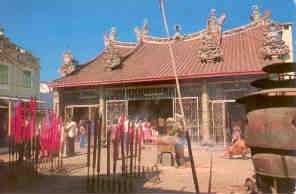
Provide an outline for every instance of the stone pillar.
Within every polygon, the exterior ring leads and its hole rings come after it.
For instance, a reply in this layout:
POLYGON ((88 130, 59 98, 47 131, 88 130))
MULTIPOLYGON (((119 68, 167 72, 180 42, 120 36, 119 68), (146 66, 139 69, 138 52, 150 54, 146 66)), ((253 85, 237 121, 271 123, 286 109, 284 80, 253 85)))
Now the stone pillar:
POLYGON ((207 82, 205 79, 202 83, 202 92, 201 96, 202 114, 202 121, 201 125, 202 137, 202 144, 208 144, 210 141, 210 137, 209 120, 209 98, 207 90, 207 82))
POLYGON ((100 86, 99 91, 99 112, 101 116, 102 114, 102 132, 101 130, 102 137, 106 138, 106 112, 105 108, 106 110, 105 96, 104 87, 102 86, 100 86))
POLYGON ((56 88, 53 91, 53 110, 56 114, 57 115, 64 120, 64 103, 62 93, 62 91, 61 91, 56 88))

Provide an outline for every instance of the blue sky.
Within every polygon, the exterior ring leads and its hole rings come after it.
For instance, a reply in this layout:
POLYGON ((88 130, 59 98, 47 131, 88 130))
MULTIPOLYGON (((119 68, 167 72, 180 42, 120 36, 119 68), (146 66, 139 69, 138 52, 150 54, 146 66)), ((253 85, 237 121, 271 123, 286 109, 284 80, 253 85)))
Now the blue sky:
MULTIPOLYGON (((112 26, 116 27, 118 32, 118 39, 122 41, 136 41, 134 30, 135 26, 141 26, 144 19, 148 18, 150 29, 150 35, 157 36, 165 36, 164 29, 162 23, 158 0, 68 0, 0 0, 0 26, 5 27, 5 34, 15 43, 30 51, 35 55, 39 57, 42 65, 41 74, 41 80, 45 81, 49 81, 59 77, 58 69, 61 64, 61 55, 67 49, 71 50, 74 56, 81 64, 95 57, 104 47, 103 35, 110 30, 112 26)), ((295 27, 296 21, 296 0, 165 0, 170 31, 172 32, 175 24, 180 24, 182 33, 192 33, 200 30, 204 28, 211 8, 215 8, 218 15, 226 13, 227 17, 224 24, 224 30, 228 29, 249 23, 249 18, 252 5, 259 5, 262 12, 267 9, 272 10, 272 19, 281 22, 292 22, 295 27)))

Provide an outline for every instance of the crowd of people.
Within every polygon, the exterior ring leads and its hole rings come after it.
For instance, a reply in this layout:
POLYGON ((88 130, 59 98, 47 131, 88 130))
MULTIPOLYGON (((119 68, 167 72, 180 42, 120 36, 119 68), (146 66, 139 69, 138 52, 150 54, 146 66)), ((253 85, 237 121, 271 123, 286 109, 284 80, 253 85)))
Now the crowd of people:
MULTIPOLYGON (((129 137, 133 135, 137 129, 142 140, 144 144, 155 144, 158 136, 166 135, 168 134, 172 134, 173 128, 172 124, 173 118, 166 118, 160 117, 157 119, 152 120, 144 119, 136 119, 138 118, 133 119, 123 115, 122 114, 119 118, 114 120, 106 126, 111 132, 111 137, 115 138, 116 134, 116 130, 120 128, 124 133, 125 140, 125 144, 128 145, 129 137)), ((73 156, 75 153, 75 142, 79 142, 79 152, 85 152, 86 148, 87 138, 87 127, 90 126, 91 128, 91 133, 94 134, 94 131, 97 130, 94 122, 92 121, 81 120, 77 122, 73 119, 75 118, 71 118, 66 121, 63 126, 64 128, 64 133, 63 137, 64 141, 63 146, 63 150, 64 156, 73 156)))
MULTIPOLYGON (((79 141, 79 146, 80 152, 85 152, 86 145, 87 141, 87 122, 89 121, 82 120, 81 119, 77 125, 77 122, 72 118, 65 123, 64 128, 64 135, 63 140, 64 138, 63 148, 63 152, 64 156, 71 156, 75 155, 75 142, 79 141)), ((94 128, 95 126, 92 121, 91 127, 92 125, 93 130, 95 130, 94 128)))

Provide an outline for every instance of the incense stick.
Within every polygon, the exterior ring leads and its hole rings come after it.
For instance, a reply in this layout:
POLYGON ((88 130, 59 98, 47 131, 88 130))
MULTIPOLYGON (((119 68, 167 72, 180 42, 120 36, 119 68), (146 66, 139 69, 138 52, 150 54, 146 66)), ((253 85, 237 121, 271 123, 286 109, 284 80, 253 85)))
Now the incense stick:
POLYGON ((101 134, 103 125, 102 124, 102 116, 100 113, 99 120, 98 135, 98 150, 97 165, 97 175, 100 175, 101 165, 100 167, 101 157, 101 134))

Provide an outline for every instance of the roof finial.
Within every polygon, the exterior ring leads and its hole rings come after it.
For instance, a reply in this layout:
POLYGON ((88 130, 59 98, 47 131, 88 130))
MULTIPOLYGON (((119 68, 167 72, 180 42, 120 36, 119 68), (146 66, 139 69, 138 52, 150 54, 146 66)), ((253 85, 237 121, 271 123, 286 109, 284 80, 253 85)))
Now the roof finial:
POLYGON ((180 33, 181 26, 178 24, 177 25, 176 23, 175 28, 176 33, 180 33))
POLYGON ((77 62, 72 55, 72 54, 70 50, 66 50, 63 54, 62 58, 63 62, 62 66, 60 67, 59 71, 62 76, 65 76, 75 71, 78 64, 78 60, 77 62))
POLYGON ((210 18, 211 18, 215 19, 216 17, 216 9, 211 9, 210 12, 210 18))
POLYGON ((253 5, 252 8, 252 13, 250 17, 253 22, 257 21, 261 19, 261 15, 258 5, 253 5))
POLYGON ((226 17, 226 14, 222 14, 217 20, 216 11, 216 9, 211 9, 210 11, 210 15, 207 21, 207 30, 210 32, 217 32, 221 31, 222 26, 226 17))
POLYGON ((115 27, 112 27, 109 35, 109 39, 112 41, 115 41, 117 36, 117 32, 115 27))
POLYGON ((149 30, 148 19, 145 18, 143 22, 142 31, 143 34, 145 35, 149 33, 149 30))
POLYGON ((70 50, 66 50, 63 54, 62 59, 63 59, 63 63, 68 65, 68 63, 69 65, 71 61, 72 63, 73 58, 72 54, 70 50))
POLYGON ((178 24, 177 24, 174 26, 175 30, 174 38, 176 39, 180 38, 181 34, 180 29, 181 31, 181 26, 178 24))
POLYGON ((149 30, 148 21, 147 19, 144 19, 142 29, 140 29, 137 27, 133 30, 135 31, 138 41, 142 41, 141 40, 143 36, 148 34, 150 29, 149 30))
POLYGON ((105 47, 106 47, 112 43, 112 42, 116 40, 117 34, 116 28, 114 27, 112 27, 109 34, 107 33, 104 34, 104 41, 105 47))
POLYGON ((208 30, 211 32, 216 32, 217 30, 217 24, 216 11, 215 9, 211 9, 210 11, 210 15, 208 19, 207 26, 208 30))

